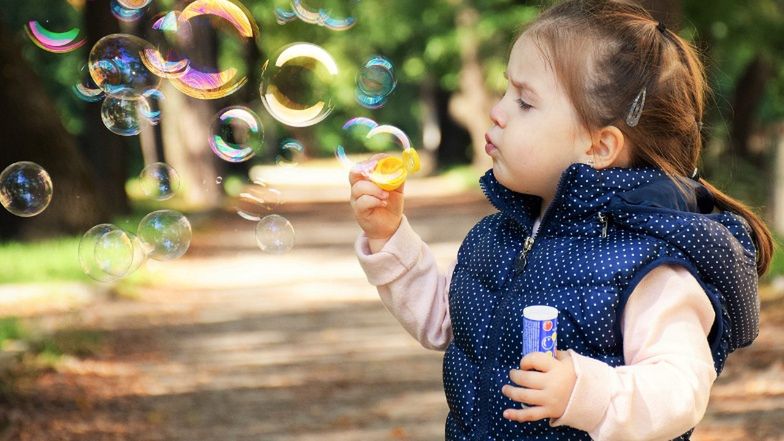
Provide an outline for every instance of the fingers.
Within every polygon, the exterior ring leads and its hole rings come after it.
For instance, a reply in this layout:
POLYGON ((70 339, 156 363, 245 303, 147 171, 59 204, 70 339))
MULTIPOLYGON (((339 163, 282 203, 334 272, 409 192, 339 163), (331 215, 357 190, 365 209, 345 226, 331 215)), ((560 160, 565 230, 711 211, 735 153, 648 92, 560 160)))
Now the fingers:
POLYGON ((506 409, 503 413, 503 417, 510 420, 520 422, 524 422, 537 421, 549 417, 546 409, 538 406, 528 407, 522 409, 506 409))
POLYGON ((530 406, 542 405, 546 399, 545 392, 538 390, 520 387, 516 387, 508 385, 505 385, 501 391, 503 395, 514 401, 530 406))
POLYGON ((350 169, 349 174, 349 181, 352 186, 355 183, 360 180, 367 179, 367 175, 372 171, 378 161, 384 157, 389 156, 389 154, 379 153, 375 154, 365 161, 360 162, 356 164, 350 169))
POLYGON ((354 200, 358 199, 362 196, 371 196, 380 200, 385 200, 389 198, 389 193, 385 191, 372 182, 365 180, 359 180, 352 185, 351 190, 351 199, 354 200))
POLYGON ((378 208, 383 208, 387 206, 388 202, 372 196, 368 195, 363 195, 358 198, 352 201, 354 208, 357 213, 364 213, 371 210, 378 208))
POLYGON ((516 369, 512 369, 509 374, 510 380, 520 386, 532 389, 544 389, 546 385, 546 377, 543 373, 535 371, 525 371, 516 369))
POLYGON ((541 372, 548 372, 555 366, 556 360, 550 355, 540 352, 532 352, 522 358, 520 365, 521 370, 535 370, 541 372))

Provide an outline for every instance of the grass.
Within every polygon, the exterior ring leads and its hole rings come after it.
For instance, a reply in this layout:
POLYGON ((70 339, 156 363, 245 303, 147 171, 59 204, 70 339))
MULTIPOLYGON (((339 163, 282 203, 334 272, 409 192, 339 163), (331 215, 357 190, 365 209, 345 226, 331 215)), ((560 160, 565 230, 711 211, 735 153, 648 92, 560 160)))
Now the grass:
POLYGON ((78 260, 78 250, 79 238, 69 237, 29 243, 11 242, 0 244, 0 262, 5 262, 0 267, 0 284, 63 281, 86 281, 87 277, 83 273, 78 260))

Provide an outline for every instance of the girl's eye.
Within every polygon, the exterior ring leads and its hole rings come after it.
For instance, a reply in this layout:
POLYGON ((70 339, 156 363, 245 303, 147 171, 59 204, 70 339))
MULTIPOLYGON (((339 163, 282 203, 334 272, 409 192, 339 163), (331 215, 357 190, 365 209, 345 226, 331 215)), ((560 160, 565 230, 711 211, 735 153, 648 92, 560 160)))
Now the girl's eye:
POLYGON ((528 104, 521 99, 518 99, 516 100, 520 108, 524 110, 528 110, 532 108, 532 106, 528 104))

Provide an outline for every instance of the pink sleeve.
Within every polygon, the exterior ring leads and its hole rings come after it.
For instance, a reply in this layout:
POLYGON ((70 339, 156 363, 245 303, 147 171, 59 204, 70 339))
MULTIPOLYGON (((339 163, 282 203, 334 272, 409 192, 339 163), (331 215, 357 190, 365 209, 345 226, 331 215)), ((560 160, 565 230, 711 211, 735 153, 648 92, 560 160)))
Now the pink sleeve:
POLYGON ((454 265, 450 267, 446 274, 439 273, 434 256, 428 247, 413 230, 404 216, 397 231, 377 253, 371 253, 368 243, 368 239, 363 233, 356 241, 355 248, 359 261, 370 283, 376 286, 383 304, 397 319, 408 332, 426 348, 441 350, 445 350, 452 338, 451 323, 448 306, 448 293, 451 276, 454 265))
POLYGON ((577 380, 565 412, 561 418, 551 421, 551 425, 567 425, 586 431, 596 440, 667 440, 677 437, 696 425, 703 417, 708 403, 711 387, 716 377, 713 361, 707 338, 715 317, 715 312, 706 294, 695 278, 683 267, 663 264, 648 273, 635 288, 625 307, 622 320, 624 352, 627 365, 613 368, 602 362, 570 351, 577 376, 577 380))

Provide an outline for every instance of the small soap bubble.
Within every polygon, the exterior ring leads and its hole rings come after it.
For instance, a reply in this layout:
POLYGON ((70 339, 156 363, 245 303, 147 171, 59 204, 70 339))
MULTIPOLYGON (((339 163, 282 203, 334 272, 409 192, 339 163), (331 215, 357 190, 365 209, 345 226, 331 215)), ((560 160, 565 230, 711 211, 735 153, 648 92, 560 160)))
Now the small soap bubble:
POLYGON ((286 46, 278 51, 262 66, 262 79, 260 89, 261 100, 270 115, 282 123, 294 127, 304 127, 316 124, 325 119, 333 110, 332 88, 339 71, 337 64, 332 56, 322 47, 309 43, 295 43, 286 46))
POLYGON ((153 125, 157 125, 160 121, 162 113, 161 108, 161 103, 165 98, 164 93, 157 89, 151 89, 142 94, 143 99, 140 99, 137 108, 139 115, 143 117, 153 125))
POLYGON ((277 7, 275 10, 276 22, 281 25, 291 22, 297 19, 296 13, 292 10, 280 7, 277 7))
POLYGON ((51 201, 53 193, 53 185, 49 174, 38 164, 26 160, 9 165, 0 174, 0 203, 11 213, 20 217, 31 217, 39 214, 47 208, 51 201))
POLYGON ((89 56, 88 65, 91 76, 96 85, 110 95, 122 98, 138 98, 151 89, 158 89, 161 79, 149 70, 142 61, 141 54, 147 49, 152 49, 152 44, 138 37, 127 34, 111 34, 100 39, 92 48, 89 56))
POLYGON ((220 176, 219 175, 216 179, 216 184, 220 185, 221 183, 222 185, 223 180, 224 179, 220 176))
POLYGON ((167 200, 174 196, 179 189, 181 184, 181 180, 179 175, 174 168, 167 164, 162 162, 156 162, 145 167, 140 174, 140 181, 142 192, 148 197, 160 201, 167 200))
POLYGON ((292 138, 285 138, 280 143, 280 147, 275 159, 276 164, 283 166, 297 166, 304 157, 304 148, 300 142, 292 138))
POLYGON ((374 56, 364 64, 358 73, 356 79, 357 87, 355 95, 358 103, 367 108, 375 109, 383 106, 386 102, 387 98, 396 87, 396 81, 393 64, 384 57, 378 56, 374 56))
POLYGON ((256 240, 258 245, 263 252, 274 254, 283 254, 288 252, 293 248, 295 239, 294 229, 292 225, 286 218, 276 214, 263 217, 256 226, 256 240))
POLYGON ((220 158, 226 161, 235 163, 246 161, 262 151, 264 140, 264 133, 262 124, 258 116, 250 109, 240 106, 232 106, 219 112, 211 126, 211 134, 209 140, 209 144, 213 152, 220 158))
POLYGON ((335 31, 343 31, 351 28, 356 24, 355 11, 358 4, 358 0, 291 0, 291 7, 298 18, 307 23, 319 25, 335 31))
POLYGON ((163 261, 176 259, 182 256, 189 248, 192 236, 191 225, 187 218, 179 212, 171 210, 159 210, 148 214, 140 221, 137 231, 137 235, 144 245, 146 253, 152 259, 163 261))
POLYGON ((124 7, 130 9, 139 9, 147 7, 153 0, 116 0, 124 7))
POLYGON ((85 274, 95 280, 102 282, 107 282, 115 280, 128 274, 139 267, 146 258, 136 236, 123 230, 113 224, 100 224, 93 227, 84 234, 80 241, 78 249, 79 262, 85 274))
POLYGON ((284 201, 283 195, 281 191, 267 184, 263 180, 255 179, 252 184, 246 187, 239 193, 237 201, 237 214, 248 220, 258 221, 263 217, 278 209, 283 205, 284 201))
POLYGON ((141 130, 140 119, 140 108, 143 98, 137 99, 127 99, 111 96, 107 96, 102 104, 101 113, 102 120, 105 126, 112 132, 118 135, 125 136, 131 136, 139 134, 141 130))
POLYGON ((54 53, 65 53, 73 51, 81 47, 86 43, 86 39, 80 30, 76 27, 66 27, 63 29, 51 29, 49 23, 32 20, 26 23, 25 30, 32 42, 42 49, 54 53))

